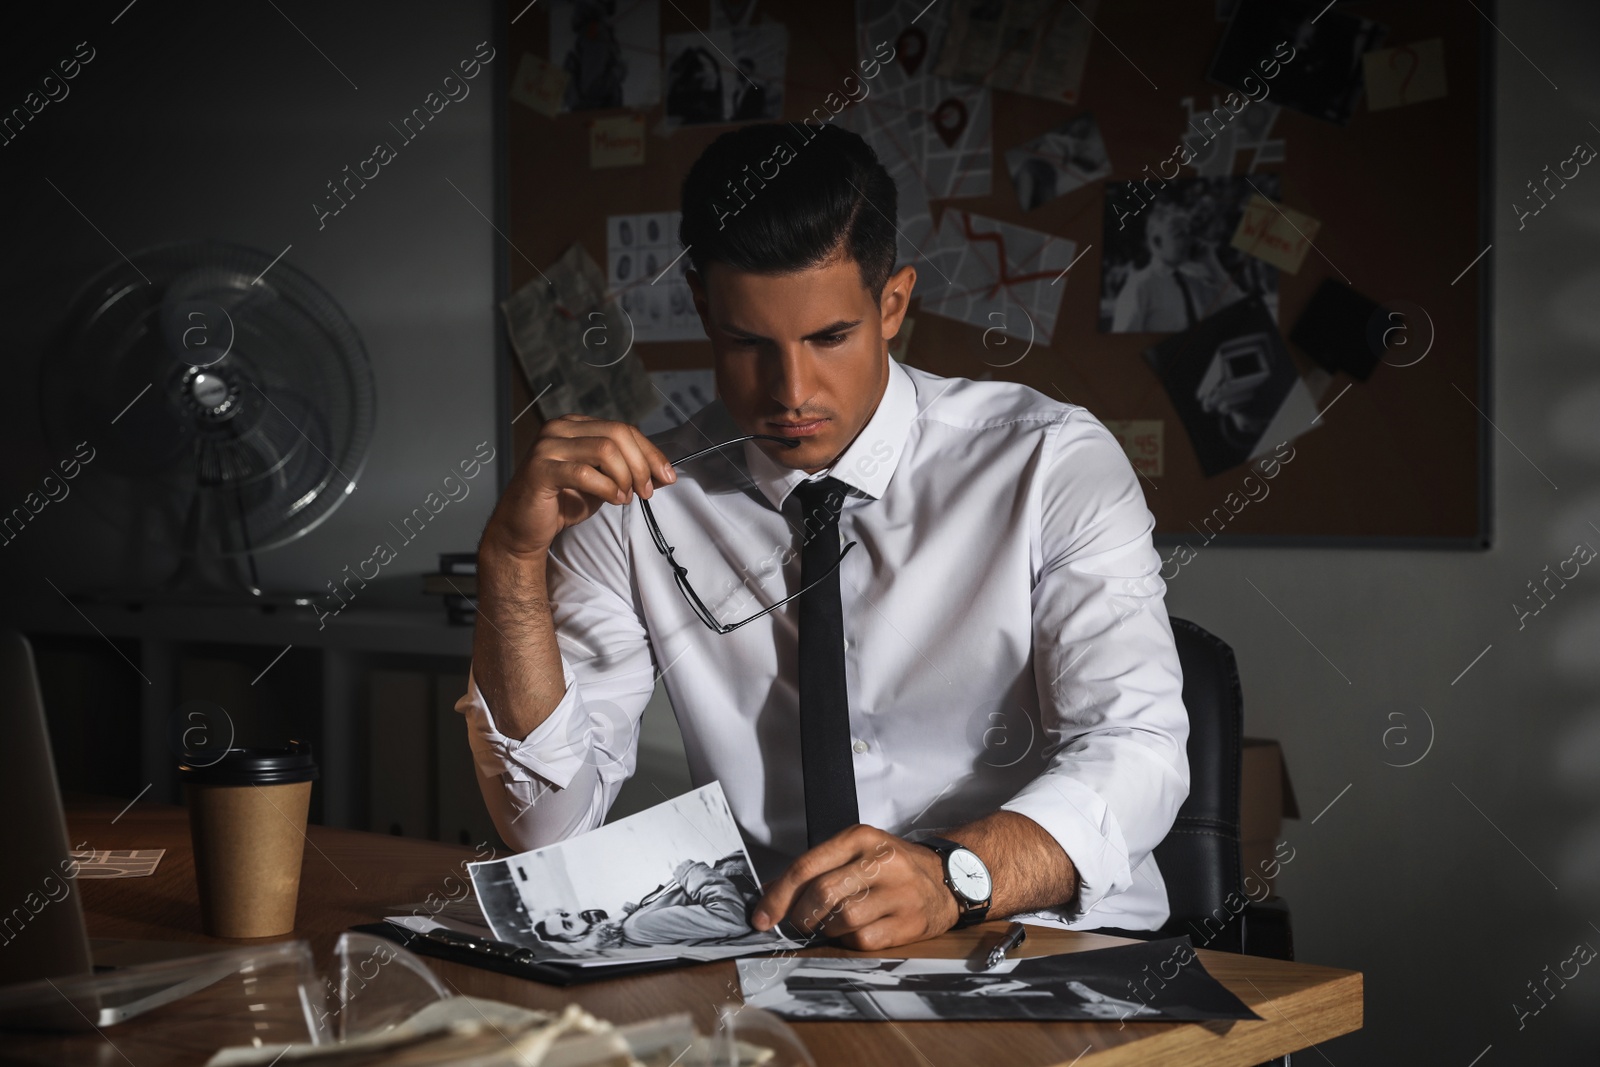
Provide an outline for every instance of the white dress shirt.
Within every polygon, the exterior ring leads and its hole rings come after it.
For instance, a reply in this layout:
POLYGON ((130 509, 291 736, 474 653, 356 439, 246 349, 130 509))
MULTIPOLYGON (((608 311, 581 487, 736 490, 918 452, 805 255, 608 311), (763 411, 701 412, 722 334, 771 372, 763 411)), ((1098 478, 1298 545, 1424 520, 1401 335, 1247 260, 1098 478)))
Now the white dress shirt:
MULTIPOLYGON (((1066 850, 1081 878, 1080 913, 1041 912, 1032 919, 1071 928, 1155 929, 1169 917, 1165 885, 1150 850, 1165 837, 1188 790, 1187 717, 1149 513, 1135 474, 1115 438, 1088 412, 1016 384, 943 378, 891 362, 887 391, 867 425, 827 473, 851 486, 840 521, 841 539, 859 543, 840 564, 850 725, 860 821, 895 834, 957 826, 1002 808, 1033 819, 1066 850)), ((499 733, 474 683, 460 701, 490 811, 509 845, 529 849, 598 827, 635 764, 639 718, 662 675, 697 786, 719 779, 763 881, 807 849, 796 683, 798 602, 725 635, 712 631, 692 614, 634 503, 609 506, 557 537, 548 578, 566 692, 549 718, 521 741, 499 733)), ((725 623, 742 619, 798 589, 802 521, 791 491, 810 475, 780 466, 747 442, 686 464, 650 501, 659 525, 702 600, 725 623)), ((655 440, 671 460, 741 435, 719 400, 655 440)))

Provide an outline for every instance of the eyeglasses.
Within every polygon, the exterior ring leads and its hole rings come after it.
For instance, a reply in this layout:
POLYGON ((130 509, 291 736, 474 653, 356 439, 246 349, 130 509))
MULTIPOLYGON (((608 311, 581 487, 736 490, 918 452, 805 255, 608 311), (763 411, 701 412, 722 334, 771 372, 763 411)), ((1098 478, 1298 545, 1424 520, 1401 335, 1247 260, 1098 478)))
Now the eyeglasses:
MULTIPOLYGON (((686 569, 676 561, 673 547, 666 541, 652 512, 649 502, 640 496, 638 502, 655 546, 671 566, 678 589, 701 622, 718 633, 727 634, 780 608, 809 591, 834 573, 850 549, 856 547, 857 542, 851 540, 841 551, 838 561, 825 573, 793 594, 742 620, 729 624, 720 622, 704 603, 688 581, 686 569)), ((756 434, 737 438, 699 451, 671 462, 674 468, 730 446, 753 440, 771 441, 790 448, 796 447, 801 443, 798 439, 756 434)))

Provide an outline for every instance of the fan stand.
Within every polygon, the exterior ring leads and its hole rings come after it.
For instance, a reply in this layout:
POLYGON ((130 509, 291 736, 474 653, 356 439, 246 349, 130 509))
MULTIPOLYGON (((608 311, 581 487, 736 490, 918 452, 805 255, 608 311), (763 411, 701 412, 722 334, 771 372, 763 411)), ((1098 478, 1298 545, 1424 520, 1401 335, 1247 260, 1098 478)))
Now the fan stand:
POLYGON ((245 525, 242 498, 236 488, 234 500, 245 542, 243 562, 236 556, 209 556, 199 551, 201 495, 197 492, 190 502, 185 518, 179 564, 162 586, 163 592, 170 594, 199 594, 234 600, 242 593, 256 600, 263 596, 253 552, 245 525))

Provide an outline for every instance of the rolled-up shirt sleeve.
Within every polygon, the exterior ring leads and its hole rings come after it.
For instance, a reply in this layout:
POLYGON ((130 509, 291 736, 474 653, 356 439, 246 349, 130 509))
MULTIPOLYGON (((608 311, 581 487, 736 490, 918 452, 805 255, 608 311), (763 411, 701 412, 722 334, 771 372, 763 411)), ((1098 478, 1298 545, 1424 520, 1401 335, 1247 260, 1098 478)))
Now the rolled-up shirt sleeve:
POLYGON ((1075 898, 1057 911, 1069 921, 1084 917, 1099 903, 1132 887, 1139 867, 1168 832, 1189 789, 1188 718, 1182 699, 1182 679, 1151 534, 1154 526, 1136 476, 1115 437, 1081 409, 1053 427, 1038 488, 1038 576, 1032 593, 1034 668, 1045 733, 1045 770, 1001 807, 1031 818, 1058 842, 1076 867, 1079 884, 1075 898))
POLYGON ((501 733, 473 676, 455 708, 466 719, 469 741, 486 805, 503 839, 516 850, 531 850, 600 826, 623 783, 634 772, 640 717, 654 689, 654 659, 632 593, 623 509, 608 506, 585 523, 562 532, 552 549, 546 577, 566 690, 550 716, 520 740, 501 733))

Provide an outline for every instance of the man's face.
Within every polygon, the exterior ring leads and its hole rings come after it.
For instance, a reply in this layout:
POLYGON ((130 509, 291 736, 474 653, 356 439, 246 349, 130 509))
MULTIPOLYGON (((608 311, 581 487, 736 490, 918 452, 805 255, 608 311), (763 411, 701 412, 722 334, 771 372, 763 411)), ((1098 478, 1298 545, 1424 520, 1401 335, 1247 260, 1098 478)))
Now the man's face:
POLYGON ((688 272, 695 303, 713 347, 718 393, 743 433, 775 435, 801 441, 795 448, 758 441, 765 453, 784 466, 814 472, 830 466, 869 421, 888 383, 887 343, 899 330, 915 279, 915 269, 907 265, 889 279, 878 302, 864 288, 856 261, 840 256, 818 267, 782 275, 751 274, 710 262, 705 279, 688 272))
POLYGON ((546 941, 574 941, 587 930, 588 925, 585 921, 563 908, 555 908, 545 912, 537 924, 543 931, 541 935, 546 941))

